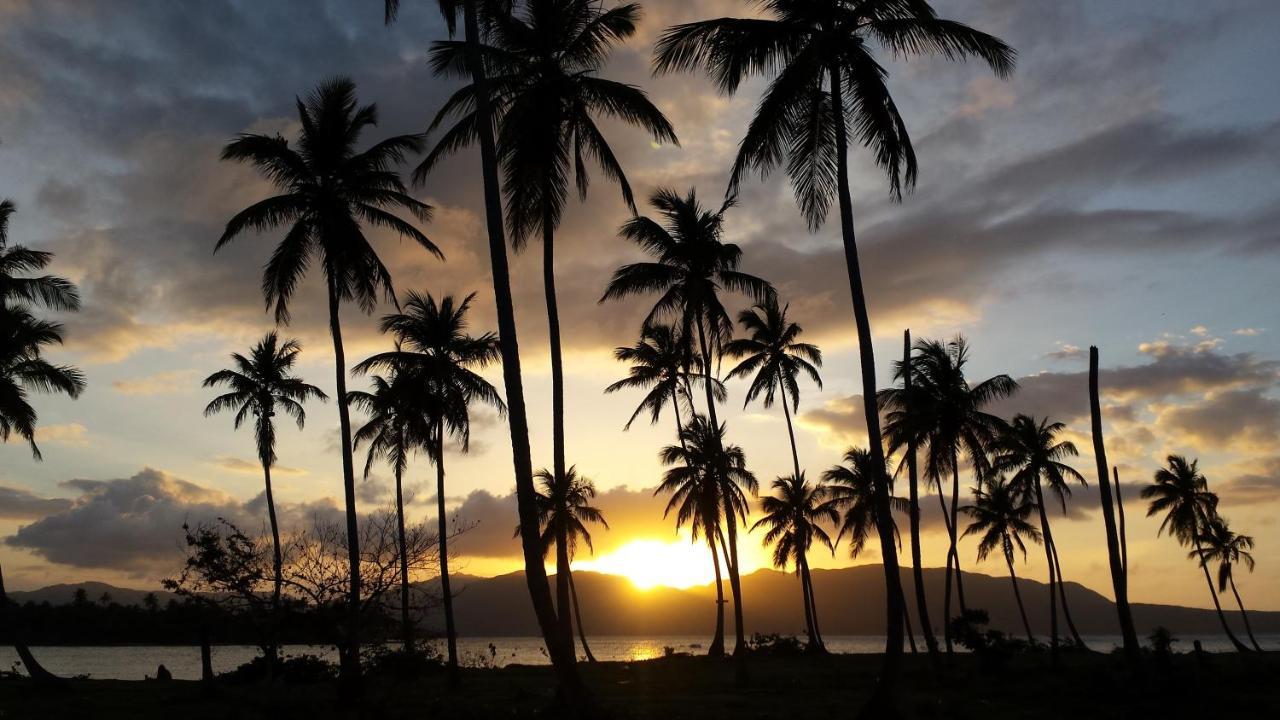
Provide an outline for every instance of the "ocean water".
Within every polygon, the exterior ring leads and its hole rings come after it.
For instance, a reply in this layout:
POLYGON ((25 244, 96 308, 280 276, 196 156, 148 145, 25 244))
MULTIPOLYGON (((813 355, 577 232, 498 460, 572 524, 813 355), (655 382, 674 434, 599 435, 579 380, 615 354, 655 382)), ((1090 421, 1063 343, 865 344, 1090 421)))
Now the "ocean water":
MULTIPOLYGON (((61 675, 87 675, 94 679, 139 680, 155 675, 158 666, 163 663, 176 679, 198 680, 200 673, 200 648, 193 646, 60 646, 32 648, 33 653, 48 670, 61 675)), ((476 667, 503 666, 511 664, 543 665, 549 663, 541 639, 530 637, 459 638, 460 659, 464 665, 476 667)), ((601 661, 639 661, 663 656, 668 646, 676 652, 696 654, 704 651, 710 636, 667 636, 645 637, 600 636, 588 639, 594 655, 601 661)), ((826 641, 831 652, 857 654, 877 653, 883 650, 884 636, 827 636, 826 641)), ((259 652, 254 646, 216 646, 211 650, 214 672, 229 671, 253 658, 259 652)), ((1221 635, 1198 636, 1181 636, 1174 649, 1182 652, 1191 651, 1193 641, 1199 639, 1206 650, 1216 652, 1231 651, 1230 643, 1221 635)), ((336 663, 336 652, 332 646, 285 646, 285 655, 317 654, 336 663)), ((1095 650, 1109 650, 1120 645, 1120 636, 1085 636, 1086 643, 1095 650)), ((12 647, 0 647, 0 668, 7 669, 20 662, 12 647)), ((1280 650, 1280 634, 1259 635, 1259 642, 1266 650, 1280 650)), ((436 643, 436 651, 442 651, 441 643, 436 643)))

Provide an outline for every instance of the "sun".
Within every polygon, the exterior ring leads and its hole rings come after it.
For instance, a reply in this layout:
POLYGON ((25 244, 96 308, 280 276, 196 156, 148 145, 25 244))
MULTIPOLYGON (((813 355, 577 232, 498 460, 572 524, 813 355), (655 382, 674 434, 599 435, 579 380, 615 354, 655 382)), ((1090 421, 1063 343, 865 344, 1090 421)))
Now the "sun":
POLYGON ((691 543, 688 539, 672 542, 654 539, 635 539, 611 552, 594 559, 573 563, 575 569, 625 576, 638 589, 647 590, 660 586, 682 589, 713 583, 714 571, 709 552, 704 543, 691 543))

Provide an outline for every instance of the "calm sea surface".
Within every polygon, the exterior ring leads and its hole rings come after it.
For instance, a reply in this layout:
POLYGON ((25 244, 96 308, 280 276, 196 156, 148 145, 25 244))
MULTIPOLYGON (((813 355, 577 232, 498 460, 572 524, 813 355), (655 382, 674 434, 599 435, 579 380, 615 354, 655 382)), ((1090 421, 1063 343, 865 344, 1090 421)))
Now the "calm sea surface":
MULTIPOLYGON (((36 647, 32 652, 52 672, 63 675, 86 675, 96 679, 138 680, 154 675, 158 665, 164 664, 176 679, 198 679, 200 671, 199 647, 167 646, 114 646, 110 647, 36 647)), ((541 639, 526 637, 459 638, 460 657, 465 666, 483 666, 515 664, 548 664, 541 639)), ((588 637, 594 656, 603 661, 634 661, 661 657, 669 646, 678 652, 700 653, 709 641, 709 637, 679 636, 635 637, 588 637)), ((828 636, 825 641, 832 652, 860 654, 881 652, 884 642, 883 636, 828 636)), ((248 661, 259 652, 253 646, 215 646, 212 657, 215 673, 228 671, 248 661)), ((1225 637, 1215 635, 1181 636, 1175 651, 1190 651, 1193 640, 1199 639, 1206 650, 1226 652, 1231 649, 1225 637)), ((336 661, 336 653, 331 646, 285 646, 285 655, 313 654, 336 661)), ((1120 636, 1084 636, 1092 649, 1108 650, 1119 645, 1120 636)), ((0 668, 8 669, 18 662, 17 654, 8 646, 0 648, 0 668)), ((1259 641, 1265 650, 1280 650, 1280 635, 1259 635, 1259 641)))

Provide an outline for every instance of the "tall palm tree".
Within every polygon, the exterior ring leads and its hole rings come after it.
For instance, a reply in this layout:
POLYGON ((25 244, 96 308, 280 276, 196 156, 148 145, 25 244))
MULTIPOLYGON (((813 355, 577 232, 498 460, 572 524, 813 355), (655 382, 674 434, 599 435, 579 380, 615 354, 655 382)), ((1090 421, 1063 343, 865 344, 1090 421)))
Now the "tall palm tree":
POLYGON ((1014 593, 1029 644, 1035 642, 1020 591, 1014 566, 1014 550, 1020 550, 1026 560, 1026 548, 1022 538, 1026 537, 1037 543, 1041 540, 1040 532, 1027 521, 1037 504, 1018 487, 997 475, 974 490, 974 504, 962 507, 963 511, 971 517, 972 521, 965 530, 964 536, 977 535, 981 537, 977 550, 977 558, 979 562, 985 561, 993 549, 1000 548, 1008 568, 1014 593))
POLYGON ((1255 543, 1251 536, 1237 534, 1230 529, 1227 521, 1219 516, 1211 519, 1202 537, 1204 545, 1202 554, 1192 556, 1206 564, 1212 562, 1218 562, 1218 593, 1226 592, 1228 584, 1235 598, 1252 645, 1256 651, 1263 652, 1253 632, 1239 592, 1234 581, 1234 568, 1242 564, 1252 573, 1256 562, 1251 553, 1255 543))
MULTIPOLYGON (((695 352, 691 344, 684 341, 677 326, 662 324, 650 324, 642 327, 640 340, 631 346, 615 348, 614 359, 631 364, 628 376, 605 387, 606 394, 634 388, 648 391, 624 426, 627 430, 643 412, 648 411, 652 425, 660 420, 663 408, 670 402, 672 407, 678 434, 683 430, 681 407, 692 408, 691 380, 701 380, 701 375, 691 377, 690 367, 694 362, 695 352)), ((722 402, 726 394, 722 384, 716 382, 714 392, 717 399, 722 402)))
POLYGON ((1058 632, 1057 599, 1061 599, 1063 612, 1077 645, 1084 646, 1071 618, 1044 496, 1044 484, 1056 496, 1065 515, 1071 480, 1087 486, 1085 478, 1065 461, 1078 455, 1078 450, 1072 441, 1057 439, 1066 429, 1066 424, 1019 414, 1000 431, 992 446, 992 465, 995 472, 1012 473, 1010 480, 1013 490, 1032 503, 1038 512, 1048 568, 1049 582, 1051 653, 1056 663, 1058 656, 1058 632))
MULTIPOLYGON (((273 545, 273 582, 272 609, 278 611, 283 580, 282 569, 282 548, 271 478, 271 469, 277 459, 275 451, 276 438, 275 419, 278 410, 293 418, 300 430, 304 427, 306 414, 303 403, 309 399, 327 401, 327 394, 292 374, 302 346, 294 339, 281 340, 275 331, 267 333, 246 355, 237 352, 231 354, 234 367, 221 370, 209 375, 201 385, 206 388, 226 387, 227 391, 210 401, 203 412, 206 417, 225 411, 234 411, 234 426, 237 431, 249 416, 253 416, 256 449, 264 474, 265 497, 273 545)), ((268 661, 274 663, 277 649, 273 646, 268 661)))
POLYGON ((215 252, 248 231, 288 230, 265 266, 262 287, 268 307, 274 305, 277 322, 289 322, 288 304, 313 261, 324 271, 331 333, 333 339, 349 557, 348 624, 341 660, 342 675, 348 689, 358 687, 359 668, 360 560, 350 417, 346 389, 346 367, 339 312, 342 302, 355 302, 364 312, 372 312, 381 295, 394 300, 391 277, 364 233, 364 226, 388 229, 411 239, 438 258, 443 254, 419 229, 393 212, 401 208, 421 221, 429 220, 431 207, 408 195, 395 167, 410 153, 420 150, 423 138, 417 135, 395 135, 358 152, 356 147, 364 130, 378 123, 376 105, 358 106, 354 82, 341 76, 321 83, 306 99, 296 100, 301 130, 296 147, 279 135, 242 134, 224 148, 222 159, 254 165, 280 192, 233 215, 215 246, 215 252))
MULTIPOLYGON (((563 641, 563 635, 557 632, 558 620, 552 600, 536 528, 536 498, 517 332, 507 253, 496 138, 494 104, 488 68, 482 50, 482 29, 490 25, 489 14, 506 12, 508 4, 477 0, 437 0, 451 39, 433 42, 434 51, 452 46, 465 48, 458 67, 435 67, 436 75, 461 75, 471 80, 475 122, 470 128, 460 123, 438 141, 437 146, 478 144, 491 275, 494 291, 505 396, 509 408, 508 421, 526 582, 534 610, 559 684, 560 696, 570 708, 584 709, 591 702, 578 674, 573 646, 563 641), (463 27, 463 41, 454 40, 460 15, 463 27)), ((399 0, 385 0, 385 21, 393 22, 400 4, 399 0)), ((425 181, 428 168, 419 167, 414 180, 425 181)))
POLYGON ((458 659, 448 560, 448 538, 445 485, 444 442, 446 435, 453 437, 465 453, 469 449, 470 427, 470 407, 476 403, 493 407, 501 414, 506 413, 506 406, 494 387, 475 371, 499 361, 500 343, 494 333, 469 336, 467 315, 475 293, 458 302, 450 295, 437 302, 432 295, 409 291, 401 312, 384 315, 380 325, 382 332, 392 334, 396 343, 396 350, 371 356, 354 369, 358 374, 385 368, 406 375, 414 396, 414 412, 420 414, 425 426, 421 431, 427 450, 437 469, 436 494, 441 586, 445 613, 449 671, 453 682, 457 681, 458 659))
MULTIPOLYGON (((959 470, 962 453, 973 468, 980 484, 988 469, 987 451, 1005 423, 983 409, 995 401, 1012 395, 1018 388, 1016 381, 1003 373, 973 385, 967 380, 968 343, 962 336, 947 342, 925 339, 916 343, 912 362, 913 387, 919 387, 920 399, 916 404, 924 432, 922 439, 926 454, 925 476, 937 487, 949 537, 948 570, 944 584, 944 617, 950 618, 951 581, 954 577, 957 598, 962 611, 966 608, 958 549, 959 470), (949 475, 951 480, 951 503, 947 505, 942 490, 943 478, 949 475)), ((948 651, 953 650, 948 631, 945 635, 948 651)))
POLYGON ((752 525, 752 531, 762 527, 767 528, 763 543, 773 545, 773 566, 784 569, 793 564, 801 583, 807 633, 809 637, 808 647, 811 652, 826 653, 825 647, 818 628, 816 604, 807 555, 815 540, 834 550, 832 540, 821 523, 825 520, 834 523, 838 521, 837 513, 825 504, 829 490, 826 485, 808 483, 803 473, 776 478, 771 485, 776 494, 761 498, 761 509, 763 516, 752 525))
POLYGON ((821 390, 822 382, 817 368, 822 366, 822 354, 817 346, 797 340, 804 330, 786 317, 789 306, 779 307, 776 296, 740 313, 739 321, 750 337, 733 339, 725 347, 725 354, 742 361, 728 373, 728 378, 753 376, 743 406, 762 396, 765 408, 771 407, 777 394, 781 391, 783 408, 791 446, 795 479, 802 476, 791 415, 793 410, 798 411, 799 397, 798 377, 803 371, 821 390))
POLYGON ((354 448, 358 450, 363 443, 368 446, 363 478, 368 479, 375 461, 383 459, 392 467, 394 479, 397 531, 397 546, 400 564, 400 595, 401 635, 404 652, 415 653, 413 626, 410 616, 410 586, 403 490, 403 476, 407 469, 410 456, 416 448, 428 446, 429 438, 420 384, 411 374, 393 371, 389 379, 375 374, 371 379, 372 391, 351 391, 348 395, 350 404, 369 416, 365 424, 355 431, 354 448))
MULTIPOLYGON (((855 237, 848 167, 848 133, 851 128, 889 176, 891 195, 900 198, 902 187, 912 188, 917 174, 916 158, 904 123, 886 85, 887 73, 872 53, 873 42, 895 56, 939 54, 948 59, 981 58, 1002 78, 1013 71, 1015 52, 999 39, 956 22, 938 19, 927 0, 760 0, 765 17, 712 19, 668 28, 657 44, 655 62, 657 73, 705 67, 722 92, 732 95, 746 78, 770 76, 770 82, 741 143, 728 188, 734 194, 744 175, 753 170, 765 175, 784 160, 801 210, 814 230, 824 222, 833 197, 838 197, 842 236, 858 338, 865 413, 872 455, 883 460, 876 403, 876 380, 872 336, 855 237)), ((890 700, 902 653, 901 608, 893 598, 892 588, 900 585, 897 557, 889 523, 880 528, 887 590, 888 639, 883 680, 865 712, 873 713, 890 700)), ((889 490, 883 486, 878 499, 884 515, 889 515, 889 490)))
MULTIPOLYGON (((712 555, 717 591, 717 617, 716 632, 709 650, 711 656, 723 655, 724 649, 724 602, 717 543, 724 544, 722 532, 729 516, 744 522, 749 509, 747 493, 756 494, 755 476, 746 468, 745 455, 740 446, 724 444, 724 426, 714 427, 704 416, 694 415, 680 435, 680 444, 663 448, 659 457, 664 465, 669 466, 654 494, 671 494, 670 499, 664 511, 664 519, 676 510, 676 527, 690 526, 693 540, 697 541, 700 534, 704 536, 712 555)), ((730 552, 726 549, 725 555, 728 562, 730 552)))
MULTIPOLYGON (((1207 478, 1198 470, 1198 460, 1188 461, 1185 456, 1168 455, 1167 466, 1156 471, 1153 478, 1153 483, 1142 488, 1140 496, 1149 501, 1147 516, 1164 515, 1157 534, 1167 533, 1183 545, 1192 545, 1194 558, 1204 558, 1203 539, 1207 533, 1211 519, 1216 516, 1218 497, 1208 489, 1207 478)), ((1206 563, 1200 562, 1217 613, 1226 635, 1238 651, 1247 652, 1248 648, 1234 634, 1229 627, 1206 563)))
MULTIPOLYGON (((594 160, 608 178, 618 183, 624 202, 635 213, 633 194, 622 167, 597 124, 601 119, 614 119, 646 129, 657 142, 677 142, 673 127, 640 88, 599 76, 615 45, 633 36, 640 9, 633 3, 606 10, 596 3, 583 0, 528 0, 517 14, 496 13, 491 16, 487 41, 478 50, 492 73, 489 85, 498 126, 497 150, 505 181, 507 220, 513 244, 518 251, 531 235, 540 234, 543 247, 543 282, 547 314, 552 378, 553 472, 565 473, 565 419, 563 359, 555 270, 554 236, 564 214, 572 182, 585 201, 590 180, 586 160, 594 160)), ((459 89, 436 116, 432 131, 454 115, 457 119, 454 131, 467 132, 476 125, 475 86, 459 89)), ((454 43, 436 47, 431 60, 437 68, 461 67, 467 49, 454 43)), ((418 171, 426 172, 461 145, 442 141, 426 158, 418 171)), ((561 606, 560 623, 568 644, 572 646, 572 622, 566 608, 561 606)), ((567 595, 567 579, 558 575, 558 597, 567 595)))
MULTIPOLYGON (((668 189, 658 189, 649 200, 663 222, 642 215, 625 222, 619 233, 639 246, 655 260, 624 265, 615 272, 600 302, 636 295, 657 293, 661 295, 646 317, 646 325, 669 319, 678 323, 682 338, 696 343, 697 357, 700 361, 709 426, 718 427, 713 369, 732 334, 732 322, 718 294, 723 289, 743 293, 760 303, 775 293, 770 283, 739 270, 742 254, 741 247, 722 241, 724 214, 733 203, 726 201, 716 213, 703 209, 693 190, 683 197, 668 189)), ((730 582, 734 600, 736 655, 746 650, 737 549, 737 520, 726 508, 725 525, 730 582)), ((718 444, 720 435, 711 432, 709 439, 718 444)))
MULTIPOLYGON (((15 433, 29 444, 36 461, 43 458, 35 439, 38 415, 31 403, 32 393, 61 393, 77 399, 86 386, 84 376, 76 367, 48 362, 43 356, 44 348, 63 343, 63 328, 61 324, 36 318, 31 310, 36 307, 75 312, 80 306, 78 291, 72 282, 64 278, 48 275, 28 277, 24 273, 44 269, 53 259, 52 253, 8 245, 9 220, 15 208, 11 201, 3 199, 0 203, 0 441, 5 442, 15 433)), ((23 640, 20 622, 13 622, 0 568, 0 625, 11 629, 15 650, 32 678, 43 684, 58 680, 39 663, 23 640)))
MULTIPOLYGON (((596 490, 593 481, 577 474, 576 466, 572 466, 562 475, 543 468, 536 475, 541 488, 538 494, 538 510, 541 535, 546 554, 554 548, 556 553, 557 580, 562 575, 567 576, 571 600, 560 600, 572 604, 580 640, 587 659, 591 662, 596 662, 587 642, 581 616, 581 610, 572 576, 571 563, 576 553, 579 540, 585 543, 589 551, 594 552, 591 535, 585 523, 601 524, 607 531, 608 525, 601 511, 590 504, 596 496, 596 490)), ((516 535, 521 531, 517 526, 516 535)))

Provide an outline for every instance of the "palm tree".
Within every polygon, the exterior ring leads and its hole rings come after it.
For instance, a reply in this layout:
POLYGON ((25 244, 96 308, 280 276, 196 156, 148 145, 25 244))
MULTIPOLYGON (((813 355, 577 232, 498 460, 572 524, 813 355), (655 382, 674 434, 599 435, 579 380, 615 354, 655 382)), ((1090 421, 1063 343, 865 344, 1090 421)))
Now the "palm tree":
MULTIPOLYGON (((678 322, 681 337, 695 343, 700 362, 710 428, 720 427, 717 417, 713 369, 732 333, 732 322, 718 294, 723 289, 747 294, 759 303, 775 294, 770 283, 738 270, 743 252, 736 244, 722 242, 724 215, 732 203, 726 201, 716 213, 703 209, 692 189, 684 198, 669 189, 658 189, 649 200, 664 222, 643 216, 632 218, 621 227, 620 234, 640 247, 656 260, 625 265, 615 272, 600 302, 644 294, 660 293, 660 297, 646 317, 646 326, 669 318, 678 322)), ((725 511, 729 576, 734 602, 736 641, 735 654, 746 651, 737 550, 737 523, 734 512, 725 511)), ((719 435, 711 432, 709 440, 719 443, 719 435)))
MULTIPOLYGON (((435 67, 435 74, 470 76, 475 123, 469 127, 461 122, 439 140, 437 146, 465 146, 478 143, 491 274, 494 291, 505 395, 509 410, 508 418, 525 575, 531 601, 559 684, 560 696, 570 708, 585 708, 590 702, 577 671, 573 647, 556 631, 558 620, 552 601, 536 527, 536 499, 517 333, 508 262, 494 124, 495 116, 490 81, 482 49, 482 25, 489 26, 491 10, 501 15, 504 4, 481 0, 437 0, 451 39, 432 43, 434 52, 450 47, 464 47, 459 67, 435 67), (452 39, 457 30, 458 15, 462 15, 464 39, 460 43, 452 39)), ((385 0, 385 20, 389 23, 395 19, 400 0, 385 0)), ((428 168, 420 166, 414 176, 417 183, 425 180, 428 168)))
MULTIPOLYGON (((571 562, 576 553, 579 540, 585 543, 589 551, 594 552, 591 535, 585 523, 597 523, 609 529, 601 511, 590 504, 597 493, 593 481, 576 473, 576 466, 571 466, 566 473, 560 475, 543 468, 536 475, 541 487, 538 497, 540 531, 546 554, 554 548, 556 552, 557 581, 561 575, 566 575, 580 640, 587 658, 592 663, 595 659, 587 643, 581 616, 581 610, 572 576, 571 562)), ((521 531, 517 526, 516 535, 521 531)))
POLYGON ((365 235, 362 225, 388 229, 411 239, 438 258, 443 255, 423 233, 392 211, 402 208, 421 221, 429 220, 431 207, 409 196, 395 168, 408 154, 422 148, 421 135, 392 136, 358 153, 356 147, 363 130, 377 123, 376 105, 358 106, 353 81, 340 77, 322 82, 310 96, 296 101, 302 131, 295 148, 279 135, 242 134, 224 148, 222 159, 254 165, 281 193, 251 205, 233 216, 215 247, 215 252, 247 231, 266 231, 289 228, 264 268, 262 287, 268 307, 274 305, 277 322, 289 322, 288 304, 311 263, 317 262, 325 274, 330 330, 334 344, 336 393, 339 417, 349 559, 348 626, 340 664, 346 687, 357 688, 359 673, 360 558, 350 420, 346 386, 346 371, 339 312, 342 301, 355 302, 364 312, 372 312, 381 294, 395 300, 390 274, 365 235))
POLYGON ((799 395, 798 377, 802 371, 821 389, 822 381, 817 369, 822 365, 821 352, 817 346, 797 341, 804 330, 786 317, 789 306, 779 307, 776 297, 770 297, 761 303, 740 313, 739 322, 751 337, 734 339, 725 346, 725 354, 742 361, 728 373, 728 378, 754 376, 744 402, 744 406, 762 395, 765 408, 771 407, 780 389, 790 442, 794 467, 794 479, 802 476, 791 415, 792 410, 798 411, 799 395))
MULTIPOLYGON (((238 353, 231 354, 234 367, 215 372, 204 380, 202 386, 206 388, 225 386, 227 391, 210 401, 203 412, 206 417, 225 411, 235 411, 234 426, 237 431, 249 416, 253 416, 256 448, 264 475, 265 497, 273 545, 273 581, 272 610, 278 612, 283 581, 282 566, 282 548, 271 478, 271 469, 277 459, 275 451, 276 437, 274 418, 278 410, 294 419, 300 431, 305 425, 305 411, 303 403, 309 399, 327 400, 326 394, 292 374, 302 346, 294 339, 281 340, 275 331, 266 334, 250 351, 248 356, 238 353)), ((274 664, 277 650, 273 645, 267 661, 274 664)))
MULTIPOLYGON (((3 199, 0 203, 0 441, 6 442, 15 433, 29 444, 36 461, 43 458, 35 439, 38 415, 30 401, 32 393, 63 393, 74 399, 84 391, 86 381, 80 370, 71 366, 53 364, 43 357, 44 348, 63 343, 63 325, 39 319, 32 314, 33 307, 42 306, 52 310, 73 311, 79 310, 79 296, 75 285, 67 279, 49 275, 30 277, 18 274, 43 269, 54 259, 52 253, 8 245, 8 224, 15 207, 11 201, 3 199)), ((58 679, 41 666, 22 639, 21 622, 11 621, 9 603, 0 568, 0 625, 13 629, 13 644, 20 659, 33 679, 44 684, 58 679)))
POLYGON ((397 350, 373 355, 354 369, 359 374, 386 368, 407 375, 416 395, 414 411, 420 413, 426 425, 422 432, 428 452, 437 469, 436 491, 441 587, 445 612, 449 670, 456 683, 458 665, 455 629, 448 563, 448 539, 445 493, 444 438, 451 435, 465 452, 469 449, 470 427, 470 407, 477 403, 490 406, 503 415, 507 409, 496 389, 475 371, 497 362, 500 355, 500 342, 492 332, 477 337, 469 336, 467 315, 475 293, 458 302, 451 296, 445 296, 437 303, 433 296, 409 291, 400 313, 388 314, 381 319, 381 330, 394 336, 397 350))
MULTIPOLYGON (((642 327, 640 340, 631 346, 615 348, 614 356, 617 361, 631 363, 628 376, 605 387, 606 394, 634 388, 648 391, 624 426, 626 431, 643 412, 648 411, 652 425, 659 421, 663 409, 669 401, 673 410, 678 434, 683 430, 680 407, 693 408, 693 397, 689 391, 691 376, 689 369, 694 362, 693 346, 683 339, 677 327, 663 324, 650 324, 642 327)), ((717 382, 714 391, 718 400, 723 400, 725 396, 724 386, 717 382)), ((699 374, 693 380, 701 379, 699 374)))
POLYGON ((1254 649, 1260 653, 1262 650, 1253 632, 1242 600, 1234 581, 1234 567, 1243 564, 1251 573, 1256 563, 1251 553, 1255 543, 1251 536, 1237 534, 1230 529, 1227 521, 1219 516, 1211 519, 1202 537, 1204 545, 1203 554, 1191 556, 1205 564, 1216 561, 1218 565, 1218 593, 1225 592, 1229 585, 1239 607, 1241 616, 1254 649))
MULTIPOLYGON (((959 470, 961 450, 974 469, 979 483, 988 471, 987 451, 1004 424, 1001 419, 983 411, 990 403, 1013 394, 1018 388, 1017 382, 1003 373, 971 386, 964 373, 968 362, 968 344, 962 336, 946 343, 934 340, 922 340, 916 343, 912 362, 913 387, 918 386, 916 410, 923 435, 916 444, 926 447, 926 476, 939 490, 939 499, 949 537, 948 570, 944 584, 944 617, 950 618, 951 581, 954 576, 957 597, 962 613, 966 607, 958 549, 959 470), (943 496, 942 483, 945 475, 951 476, 951 501, 949 507, 943 496)), ((949 630, 945 634, 948 652, 953 651, 949 630)))
POLYGON ((829 490, 825 484, 809 484, 802 472, 796 475, 779 477, 771 484, 776 494, 761 498, 762 517, 753 524, 752 531, 762 527, 768 528, 763 543, 773 545, 772 565, 784 570, 790 564, 794 566, 801 583, 809 651, 825 653, 825 647, 818 629, 816 604, 807 555, 815 540, 834 550, 832 540, 820 523, 824 520, 834 523, 838 521, 837 512, 825 505, 829 490))
POLYGON ((1051 650, 1055 663, 1058 657, 1058 635, 1057 598, 1061 599, 1063 612, 1077 645, 1084 646, 1071 618, 1054 540, 1050 526, 1043 490, 1045 483, 1057 498, 1065 515, 1067 499, 1070 495, 1070 480, 1087 487, 1086 478, 1064 461, 1078 455, 1078 450, 1072 441, 1057 439, 1066 429, 1066 424, 1019 414, 1002 429, 992 446, 992 466, 995 472, 1012 473, 1010 482, 1016 492, 1038 509, 1041 532, 1045 548, 1049 579, 1051 650))
MULTIPOLYGON (((580 198, 585 201, 590 180, 585 160, 594 159, 608 178, 617 182, 625 203, 635 213, 633 194, 623 170, 597 124, 604 117, 647 129, 655 141, 677 142, 673 127, 638 87, 602 78, 599 74, 615 45, 634 35, 640 7, 632 3, 606 11, 600 5, 582 0, 529 0, 520 14, 493 13, 486 42, 477 49, 493 74, 488 83, 499 128, 497 140, 498 157, 506 182, 507 219, 513 244, 518 251, 532 234, 540 234, 543 245, 543 281, 547 313, 552 377, 553 471, 565 473, 564 379, 560 321, 555 281, 554 236, 564 212, 572 180, 580 198)), ((459 89, 438 114, 430 129, 438 128, 451 116, 458 117, 453 131, 467 133, 476 125, 475 86, 459 89)), ((454 43, 436 47, 431 60, 438 69, 462 66, 467 49, 454 43)), ((443 140, 425 159, 418 172, 426 172, 461 146, 443 140)), ((559 620, 568 644, 572 646, 571 617, 562 605, 559 620)), ((567 595, 567 580, 558 578, 558 596, 567 595)))
MULTIPOLYGON (((1157 535, 1168 533, 1182 545, 1192 545, 1194 558, 1204 558, 1203 539, 1208 532, 1211 519, 1216 517, 1218 497, 1208 489, 1207 478, 1198 470, 1198 460, 1188 461, 1184 456, 1168 455, 1167 466, 1156 471, 1153 478, 1153 483, 1142 488, 1140 496, 1149 501, 1147 516, 1164 515, 1157 535)), ((1229 627, 1206 563, 1202 561, 1200 565, 1210 590, 1215 608, 1226 635, 1238 651, 1247 652, 1248 648, 1238 640, 1229 627)))
MULTIPOLYGON (((712 555, 717 591, 717 619, 716 632, 708 654, 716 656, 724 654, 724 602, 717 544, 724 545, 723 529, 730 517, 744 522, 748 511, 747 493, 754 495, 756 491, 756 478, 746 467, 744 452, 737 445, 724 445, 724 426, 715 427, 703 416, 695 414, 680 435, 680 445, 664 447, 659 456, 663 464, 669 467, 654 494, 670 493, 671 497, 664 511, 664 519, 675 509, 677 529, 690 524, 693 541, 697 541, 700 534, 705 537, 712 555)), ((726 549, 726 562, 730 552, 726 549)))
POLYGON ((397 546, 400 563, 400 602, 402 642, 405 653, 415 653, 412 623, 410 617, 410 585, 403 490, 403 476, 407 469, 409 458, 416 448, 427 446, 429 439, 420 384, 411 374, 392 371, 389 379, 376 375, 371 378, 373 391, 351 391, 348 395, 349 403, 370 417, 365 424, 355 431, 354 448, 358 450, 362 443, 368 446, 364 475, 367 481, 375 461, 383 459, 391 466, 394 478, 397 528, 397 546))
MULTIPOLYGON (((678 25, 667 30, 657 43, 655 64, 657 73, 705 67, 723 93, 733 94, 746 78, 773 76, 742 141, 730 179, 729 193, 733 195, 746 172, 756 170, 763 176, 784 160, 801 210, 814 230, 824 222, 833 196, 837 196, 860 355, 865 415, 873 457, 883 460, 876 398, 876 378, 871 332, 855 237, 848 168, 848 131, 852 128, 888 175, 893 197, 914 186, 917 170, 915 154, 904 123, 886 85, 887 72, 870 52, 873 41, 897 57, 933 53, 953 60, 977 56, 1004 78, 1013 71, 1015 52, 999 39, 955 22, 938 19, 926 0, 811 0, 762 0, 763 18, 722 18, 678 25)), ((886 671, 866 712, 873 713, 890 699, 902 651, 901 608, 891 590, 900 585, 891 526, 880 527, 888 600, 886 671)), ((889 515, 889 492, 886 486, 878 492, 883 515, 889 515)))
POLYGON ((974 490, 974 503, 961 509, 973 519, 965 531, 964 536, 977 535, 981 537, 977 551, 978 562, 985 561, 993 549, 1000 548, 1009 570, 1014 594, 1029 643, 1034 643, 1034 638, 1021 596, 1014 567, 1014 550, 1020 550, 1026 561, 1026 548, 1022 538, 1026 537, 1039 543, 1042 535, 1026 520, 1038 504, 1030 499, 1020 488, 1000 476, 996 476, 974 490))

